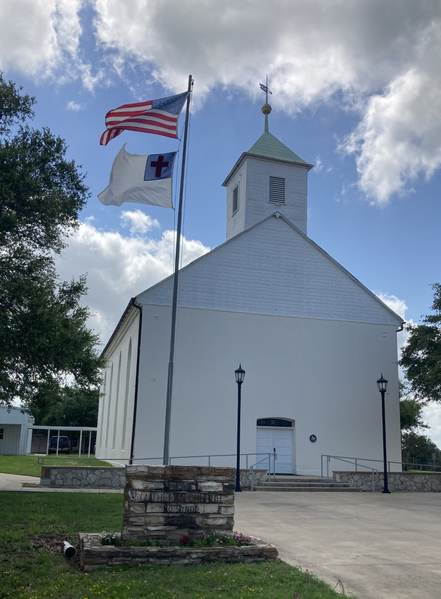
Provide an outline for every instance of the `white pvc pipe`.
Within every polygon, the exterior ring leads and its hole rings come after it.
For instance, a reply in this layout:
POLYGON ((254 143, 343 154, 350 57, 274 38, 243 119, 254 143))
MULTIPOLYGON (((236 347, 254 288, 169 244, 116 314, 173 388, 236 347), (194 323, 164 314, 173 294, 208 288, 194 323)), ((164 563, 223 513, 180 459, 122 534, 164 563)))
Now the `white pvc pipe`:
POLYGON ((69 542, 65 541, 64 540, 64 544, 63 551, 64 555, 67 559, 71 559, 77 555, 77 551, 69 542))

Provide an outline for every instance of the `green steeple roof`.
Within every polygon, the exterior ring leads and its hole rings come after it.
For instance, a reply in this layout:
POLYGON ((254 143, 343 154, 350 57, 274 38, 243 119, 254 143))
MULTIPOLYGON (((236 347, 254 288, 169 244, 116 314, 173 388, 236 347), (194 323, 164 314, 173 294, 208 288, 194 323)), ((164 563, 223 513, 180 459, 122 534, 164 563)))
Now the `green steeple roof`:
POLYGON ((307 163, 273 135, 266 130, 248 151, 247 153, 273 159, 298 163, 307 165, 307 163))

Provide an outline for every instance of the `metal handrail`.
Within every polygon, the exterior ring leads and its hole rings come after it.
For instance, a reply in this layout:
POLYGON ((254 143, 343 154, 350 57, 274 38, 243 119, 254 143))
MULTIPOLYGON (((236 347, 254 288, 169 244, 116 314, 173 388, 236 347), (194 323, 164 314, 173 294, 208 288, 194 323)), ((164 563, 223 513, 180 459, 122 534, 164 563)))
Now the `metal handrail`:
MULTIPOLYGON (((211 466, 211 458, 232 457, 236 457, 237 453, 231 453, 229 454, 208 454, 196 455, 174 456, 169 456, 169 466, 172 460, 182 459, 207 458, 208 466, 211 466)), ((130 458, 101 457, 89 458, 102 461, 121 462, 128 462, 130 458)), ((244 453, 240 454, 241 457, 245 456, 246 460, 246 470, 250 469, 248 465, 249 456, 259 456, 264 455, 266 460, 268 456, 268 452, 260 452, 256 453, 244 453)), ((163 460, 163 456, 156 457, 148 457, 132 458, 132 462, 141 461, 150 461, 163 460)), ((38 459, 44 460, 44 458, 51 459, 57 459, 62 460, 65 458, 53 458, 49 456, 39 457, 38 459)), ((88 459, 86 458, 74 458, 69 457, 69 459, 88 459)))
MULTIPOLYGON (((435 470, 438 468, 441 472, 441 466, 436 466, 432 464, 423 464, 411 462, 395 461, 391 460, 387 460, 387 469, 390 473, 390 464, 396 464, 408 467, 413 467, 417 468, 422 472, 424 467, 435 470)), ((335 456, 326 454, 322 454, 321 458, 326 457, 343 460, 353 460, 355 465, 355 471, 359 471, 357 469, 360 461, 363 462, 370 462, 383 463, 383 460, 379 459, 363 458, 359 457, 347 456, 335 456)), ((361 465, 361 467, 366 467, 368 466, 361 465)))
MULTIPOLYGON (((326 475, 327 480, 330 480, 329 473, 329 463, 331 458, 336 460, 341 461, 346 463, 355 464, 357 472, 358 465, 357 461, 363 458, 357 458, 337 456, 332 456, 325 454, 321 454, 321 476, 323 479, 323 457, 327 457, 327 477, 326 475)), ((376 475, 378 478, 379 472, 377 469, 361 464, 361 467, 371 470, 372 482, 372 492, 375 492, 375 480, 374 476, 376 475)), ((374 461, 381 461, 379 460, 371 460, 374 461)))
MULTIPOLYGON (((93 457, 85 457, 85 458, 69 456, 67 459, 69 462, 74 461, 82 462, 86 462, 86 466, 89 466, 89 462, 94 461, 107 461, 103 460, 93 457)), ((41 456, 37 457, 37 464, 43 466, 45 460, 53 460, 62 462, 66 462, 66 458, 54 457, 48 455, 44 455, 46 456, 41 456)), ((107 467, 106 465, 101 467, 107 467)))
MULTIPOLYGON (((231 454, 209 454, 201 455, 179 456, 171 456, 169 459, 169 465, 171 465, 171 459, 187 459, 200 458, 204 457, 208 458, 208 466, 211 466, 211 458, 222 457, 235 457, 237 456, 236 452, 231 454)), ((259 453, 246 453, 240 454, 240 457, 245 456, 246 460, 246 469, 248 469, 248 456, 256 456, 263 455, 267 456, 268 453, 261 452, 259 453)), ((137 458, 140 459, 159 459, 157 458, 137 458)))
MULTIPOLYGON (((254 467, 256 466, 262 462, 266 461, 267 458, 263 458, 263 459, 257 462, 250 467, 250 481, 251 491, 255 490, 254 489, 254 467)), ((274 456, 273 469, 273 477, 275 477, 275 462, 277 458, 277 453, 275 452, 273 453, 268 453, 268 471, 270 470, 271 458, 271 456, 274 456)))

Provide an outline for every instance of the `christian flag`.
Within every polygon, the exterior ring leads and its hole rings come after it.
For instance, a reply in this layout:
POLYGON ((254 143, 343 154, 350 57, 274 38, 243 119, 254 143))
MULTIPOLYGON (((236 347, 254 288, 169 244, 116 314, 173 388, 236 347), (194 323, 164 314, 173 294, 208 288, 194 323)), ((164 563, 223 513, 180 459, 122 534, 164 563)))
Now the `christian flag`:
POLYGON ((107 145, 108 142, 126 130, 155 134, 173 138, 177 138, 177 128, 179 115, 186 100, 189 92, 185 92, 181 94, 161 99, 138 103, 124 105, 109 111, 106 115, 105 120, 106 130, 102 135, 100 139, 100 145, 107 145))
POLYGON ((103 204, 119 206, 123 203, 128 202, 148 204, 171 208, 173 207, 172 196, 172 171, 176 152, 152 155, 136 155, 126 152, 124 144, 114 161, 111 172, 109 186, 97 196, 103 204))

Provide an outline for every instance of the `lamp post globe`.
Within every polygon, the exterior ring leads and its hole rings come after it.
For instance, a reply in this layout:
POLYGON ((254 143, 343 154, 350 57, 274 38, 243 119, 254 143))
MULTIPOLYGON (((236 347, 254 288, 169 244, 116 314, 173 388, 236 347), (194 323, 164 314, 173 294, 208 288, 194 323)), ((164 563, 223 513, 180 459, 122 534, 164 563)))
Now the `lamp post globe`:
POLYGON ((236 475, 235 492, 241 492, 242 490, 240 484, 240 439, 241 417, 241 387, 243 383, 245 376, 245 371, 240 364, 238 369, 235 370, 235 379, 238 386, 238 405, 237 428, 237 444, 236 475))
POLYGON ((383 445, 383 451, 384 473, 384 480, 383 493, 390 493, 388 486, 387 456, 386 441, 386 434, 385 411, 385 395, 387 390, 388 384, 388 380, 385 379, 381 373, 381 377, 377 381, 378 389, 381 395, 382 403, 382 423, 383 445))

